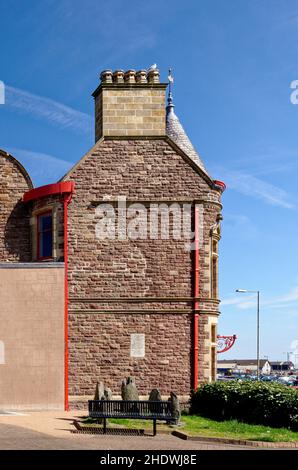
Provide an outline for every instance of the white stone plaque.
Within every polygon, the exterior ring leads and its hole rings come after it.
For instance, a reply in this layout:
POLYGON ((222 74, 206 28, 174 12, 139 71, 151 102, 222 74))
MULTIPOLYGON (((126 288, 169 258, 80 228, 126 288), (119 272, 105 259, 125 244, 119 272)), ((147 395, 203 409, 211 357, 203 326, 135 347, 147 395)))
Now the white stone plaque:
POLYGON ((131 340, 130 355, 131 357, 140 358, 145 357, 145 334, 131 334, 131 340))

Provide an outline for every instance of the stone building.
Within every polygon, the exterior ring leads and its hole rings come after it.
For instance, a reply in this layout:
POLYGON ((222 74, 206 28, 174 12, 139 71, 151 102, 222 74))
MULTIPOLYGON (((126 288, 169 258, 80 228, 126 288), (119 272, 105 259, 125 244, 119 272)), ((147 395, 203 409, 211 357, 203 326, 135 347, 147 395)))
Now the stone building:
POLYGON ((0 406, 30 408, 75 407, 93 395, 95 382, 101 379, 118 396, 122 379, 127 376, 135 376, 140 394, 146 396, 154 386, 165 396, 172 390, 185 398, 200 381, 214 380, 216 376, 216 346, 218 310, 218 242, 220 238, 221 200, 224 184, 211 178, 175 113, 171 93, 165 106, 167 84, 160 83, 158 70, 134 72, 102 71, 100 84, 93 94, 95 102, 95 144, 59 182, 34 189, 24 168, 10 154, 0 151, 0 297, 1 301, 0 324, 6 327, 0 330, 0 406))

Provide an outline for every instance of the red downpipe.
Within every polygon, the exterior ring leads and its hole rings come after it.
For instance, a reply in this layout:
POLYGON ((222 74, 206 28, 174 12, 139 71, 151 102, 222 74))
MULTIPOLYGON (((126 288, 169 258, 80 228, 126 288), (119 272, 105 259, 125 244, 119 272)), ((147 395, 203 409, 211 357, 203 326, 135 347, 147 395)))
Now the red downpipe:
POLYGON ((197 312, 199 308, 199 304, 198 300, 199 294, 199 208, 195 204, 194 225, 194 241, 195 245, 194 256, 194 298, 195 296, 194 304, 193 327, 193 389, 196 390, 198 386, 198 370, 199 348, 199 315, 197 312))
POLYGON ((64 210, 64 264, 65 268, 64 281, 65 303, 64 314, 64 346, 65 350, 64 357, 64 361, 65 365, 64 370, 64 388, 65 386, 64 403, 65 411, 69 411, 68 390, 68 361, 69 363, 68 356, 68 308, 69 302, 68 279, 68 205, 70 202, 72 197, 72 193, 64 194, 63 202, 64 210))

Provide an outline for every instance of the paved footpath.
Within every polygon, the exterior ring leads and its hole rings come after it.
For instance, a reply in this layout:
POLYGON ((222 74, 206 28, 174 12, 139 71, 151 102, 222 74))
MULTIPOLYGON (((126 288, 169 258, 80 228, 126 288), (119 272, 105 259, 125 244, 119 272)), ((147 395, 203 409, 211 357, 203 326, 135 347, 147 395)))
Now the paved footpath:
POLYGON ((62 411, 24 412, 21 414, 9 414, 0 410, 0 450, 121 450, 233 450, 254 450, 263 449, 254 447, 228 444, 214 442, 182 440, 169 434, 158 433, 156 437, 148 436, 123 436, 76 434, 71 432, 74 430, 73 421, 80 418, 87 412, 77 411, 66 412, 62 411))
POLYGON ((21 416, 0 416, 0 450, 6 450, 15 449, 22 450, 36 449, 43 450, 147 450, 239 450, 243 449, 248 450, 249 446, 239 446, 215 443, 210 443, 195 441, 185 441, 171 435, 163 434, 159 434, 155 437, 147 436, 141 437, 129 436, 111 436, 76 434, 70 432, 75 428, 72 424, 74 419, 82 416, 83 412, 56 412, 51 411, 47 412, 29 412, 21 416))
POLYGON ((161 434, 154 437, 135 437, 88 435, 71 434, 67 437, 56 437, 21 427, 8 424, 0 424, 0 449, 3 450, 69 450, 209 450, 248 449, 246 447, 222 445, 218 444, 214 445, 195 441, 184 441, 169 435, 161 434))

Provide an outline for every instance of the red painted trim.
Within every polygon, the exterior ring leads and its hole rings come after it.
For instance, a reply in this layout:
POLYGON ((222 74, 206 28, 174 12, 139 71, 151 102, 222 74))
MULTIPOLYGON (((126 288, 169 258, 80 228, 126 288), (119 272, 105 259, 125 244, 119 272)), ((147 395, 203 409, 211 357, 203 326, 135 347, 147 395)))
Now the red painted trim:
POLYGON ((69 302, 68 285, 68 204, 70 203, 74 189, 74 182, 69 181, 52 184, 33 189, 27 192, 23 196, 23 201, 28 202, 40 199, 45 197, 57 195, 63 195, 64 221, 64 262, 65 266, 64 279, 64 293, 65 297, 64 308, 64 391, 65 389, 64 398, 64 405, 66 412, 69 408, 68 389, 68 356, 68 309, 69 302))
MULTIPOLYGON (((42 261, 52 259, 54 258, 52 256, 48 257, 41 257, 40 254, 40 240, 39 221, 40 217, 41 217, 47 214, 51 214, 52 216, 52 210, 47 210, 43 212, 42 212, 37 215, 36 228, 37 247, 36 253, 36 257, 38 261, 42 261)), ((53 230, 53 225, 52 227, 52 232, 53 230)), ((52 250, 53 252, 53 248, 52 246, 52 250)))
POLYGON ((74 187, 74 182, 70 181, 55 183, 35 188, 27 192, 23 196, 23 202, 28 202, 53 195, 62 195, 66 193, 73 193, 74 187))
POLYGON ((65 410, 67 411, 69 410, 68 387, 69 362, 68 345, 68 312, 69 300, 68 277, 68 205, 72 198, 72 193, 64 194, 63 202, 64 210, 64 254, 65 276, 64 280, 65 298, 64 325, 64 330, 65 352, 65 410))
POLYGON ((225 336, 217 335, 217 340, 223 339, 224 341, 225 339, 225 344, 223 349, 217 351, 218 354, 221 353, 225 352, 232 348, 237 338, 237 336, 235 335, 229 336, 225 336))
MULTIPOLYGON (((199 365, 198 363, 199 357, 199 315, 197 311, 199 307, 199 303, 196 299, 194 302, 193 329, 193 387, 195 391, 198 386, 198 377, 199 373, 198 369, 199 365)), ((199 208, 195 204, 194 225, 194 241, 195 245, 194 256, 194 297, 197 299, 199 296, 199 208)))
POLYGON ((213 180, 214 185, 223 192, 225 191, 226 187, 225 183, 221 181, 217 180, 213 180))
POLYGON ((64 275, 64 294, 65 298, 64 305, 64 391, 64 404, 65 410, 69 410, 68 389, 68 316, 68 307, 69 303, 68 284, 68 204, 70 203, 74 189, 74 182, 69 181, 52 184, 33 189, 27 192, 23 196, 23 201, 28 202, 40 199, 45 197, 57 195, 63 195, 64 223, 64 262, 65 266, 64 275))

